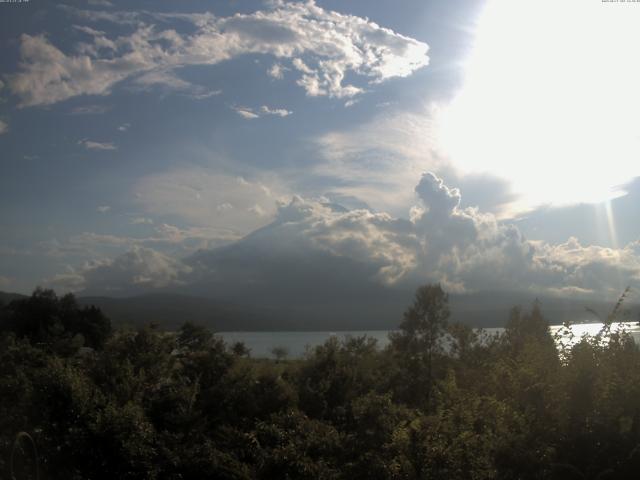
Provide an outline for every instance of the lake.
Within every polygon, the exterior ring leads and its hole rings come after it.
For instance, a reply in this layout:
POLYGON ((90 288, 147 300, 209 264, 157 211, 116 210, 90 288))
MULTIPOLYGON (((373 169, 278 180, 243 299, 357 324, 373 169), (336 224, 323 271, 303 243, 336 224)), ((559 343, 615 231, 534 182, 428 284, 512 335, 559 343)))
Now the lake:
MULTIPOLYGON (((276 332, 223 332, 217 333, 228 343, 242 341, 251 351, 251 356, 260 358, 272 356, 271 350, 275 347, 284 347, 288 352, 289 358, 300 358, 308 349, 322 344, 333 336, 343 339, 349 336, 361 336, 366 335, 377 340, 378 348, 384 348, 389 342, 388 335, 391 330, 371 330, 373 331, 305 332, 294 331, 276 332)), ((572 325, 573 339, 566 335, 559 338, 566 344, 575 344, 585 335, 595 336, 602 327, 602 323, 582 323, 572 325)), ((635 322, 612 323, 612 332, 623 328, 630 333, 636 342, 640 345, 640 326, 635 322)), ((487 328, 483 330, 490 334, 503 332, 504 328, 487 328)), ((553 336, 562 326, 560 325, 553 325, 549 328, 553 336)))

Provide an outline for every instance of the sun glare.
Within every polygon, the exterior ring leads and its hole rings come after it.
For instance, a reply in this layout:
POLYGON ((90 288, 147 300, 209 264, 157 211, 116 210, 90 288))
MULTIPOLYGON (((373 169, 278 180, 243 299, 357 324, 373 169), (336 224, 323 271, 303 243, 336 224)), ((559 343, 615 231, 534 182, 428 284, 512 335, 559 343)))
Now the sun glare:
POLYGON ((443 149, 463 172, 489 173, 508 179, 521 199, 517 208, 524 209, 540 204, 563 204, 607 200, 619 193, 614 189, 640 173, 640 132, 638 128, 640 112, 640 65, 636 51, 640 41, 640 3, 604 3, 599 0, 539 1, 490 0, 478 21, 475 44, 466 64, 464 86, 452 103, 441 111, 439 124, 443 149))

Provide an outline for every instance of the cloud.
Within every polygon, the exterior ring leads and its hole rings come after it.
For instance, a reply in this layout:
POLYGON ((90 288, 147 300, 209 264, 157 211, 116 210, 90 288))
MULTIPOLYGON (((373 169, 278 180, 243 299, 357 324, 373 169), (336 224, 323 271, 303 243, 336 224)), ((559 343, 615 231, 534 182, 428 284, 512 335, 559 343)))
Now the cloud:
POLYGON ((248 212, 252 213, 258 216, 259 217, 264 217, 268 216, 268 212, 265 211, 260 205, 256 204, 249 208, 248 207, 248 212))
POLYGON ((211 90, 205 89, 205 88, 191 87, 189 93, 186 93, 186 96, 195 100, 203 100, 211 97, 220 95, 223 91, 221 89, 211 90))
POLYGON ((110 142, 98 142, 86 139, 78 141, 78 144, 83 146, 89 150, 107 151, 118 150, 114 143, 110 142))
POLYGON ((239 115, 244 118, 248 120, 256 119, 260 117, 259 114, 255 113, 252 109, 245 107, 233 107, 233 110, 239 115))
POLYGON ((238 14, 228 17, 215 17, 210 14, 154 14, 143 12, 125 12, 82 10, 71 7, 60 7, 65 11, 87 22, 112 22, 129 29, 129 33, 110 38, 103 32, 81 24, 74 30, 84 38, 76 44, 75 53, 64 52, 43 35, 22 35, 20 41, 20 71, 6 77, 11 92, 19 97, 21 107, 53 104, 79 95, 107 95, 121 81, 130 80, 142 87, 158 85, 180 90, 195 89, 198 95, 203 88, 193 85, 177 76, 175 70, 190 65, 212 65, 246 54, 263 54, 275 57, 282 63, 289 61, 300 74, 296 82, 311 96, 352 97, 364 89, 344 82, 348 74, 353 74, 373 84, 395 77, 405 77, 428 64, 428 48, 426 44, 384 28, 364 18, 325 10, 312 1, 302 2, 274 1, 268 9, 248 14, 238 14), (188 33, 181 33, 165 24, 183 21, 192 26, 188 33))
POLYGON ((275 63, 267 70, 267 74, 271 77, 275 79, 279 79, 280 80, 284 78, 284 72, 289 69, 285 67, 284 67, 279 63, 275 63))
POLYGON ((461 198, 460 191, 455 188, 451 189, 444 184, 442 180, 432 173, 426 173, 414 190, 432 215, 444 215, 449 218, 455 210, 459 207, 461 198))
POLYGON ((195 100, 203 100, 221 94, 223 90, 217 89, 213 90, 200 85, 196 85, 179 77, 170 69, 155 70, 138 75, 135 79, 135 84, 131 89, 135 91, 139 90, 148 91, 155 89, 162 91, 174 91, 195 100))
POLYGON ((7 133, 9 131, 9 127, 7 122, 0 120, 0 135, 7 133))
POLYGON ((273 115, 283 117, 285 117, 292 114, 294 112, 281 108, 271 108, 267 106, 263 105, 260 109, 260 112, 267 115, 273 115))
MULTIPOLYGON (((279 204, 268 225, 263 217, 256 228, 242 238, 230 236, 225 245, 212 248, 181 248, 182 260, 158 250, 172 244, 180 248, 192 237, 211 235, 216 227, 193 227, 186 229, 164 224, 155 227, 156 235, 143 240, 87 233, 55 247, 61 250, 103 246, 129 250, 112 260, 97 260, 63 278, 96 292, 136 292, 179 285, 181 291, 230 299, 242 298, 248 290, 256 302, 272 305, 329 303, 333 305, 413 291, 416 286, 428 282, 441 282, 448 291, 458 293, 491 292, 526 292, 532 295, 545 294, 583 296, 588 294, 600 298, 616 297, 627 285, 640 288, 640 240, 618 249, 582 244, 574 238, 558 244, 527 240, 516 227, 476 208, 462 207, 463 192, 449 186, 434 173, 425 173, 414 190, 418 203, 412 208, 409 220, 360 208, 350 210, 337 204, 295 196, 279 204)), ((170 183, 184 185, 198 178, 211 188, 199 191, 207 206, 205 218, 235 214, 256 215, 264 206, 254 202, 256 183, 237 179, 235 188, 220 195, 217 187, 233 181, 228 177, 216 177, 203 180, 201 172, 192 175, 172 175, 170 183)), ((172 192, 166 199, 171 206, 177 205, 172 192)), ((188 202, 180 207, 190 211, 188 202)), ((185 191, 194 194, 193 185, 185 191)))
POLYGON ((142 68, 145 63, 143 59, 128 58, 106 59, 93 58, 88 55, 67 55, 50 43, 44 35, 34 36, 22 34, 20 48, 22 60, 21 68, 22 72, 8 76, 8 85, 13 94, 21 97, 21 106, 47 105, 85 94, 104 95, 108 93, 113 85, 131 75, 134 70, 142 68))
POLYGON ((349 284, 383 285, 388 288, 410 290, 425 282, 441 282, 447 290, 459 293, 494 291, 564 294, 593 294, 600 297, 615 296, 627 285, 640 286, 640 241, 619 249, 582 245, 575 239, 556 245, 527 240, 515 226, 500 221, 492 214, 482 213, 476 208, 461 208, 462 193, 457 189, 449 187, 432 172, 423 175, 415 190, 420 202, 412 210, 411 220, 407 220, 363 209, 348 210, 335 205, 296 197, 280 206, 274 221, 237 242, 221 249, 198 253, 189 261, 203 286, 228 281, 224 289, 242 288, 247 277, 255 291, 269 287, 266 282, 290 286, 289 269, 295 270, 297 288, 317 291, 319 281, 332 282, 341 274, 349 284), (325 271, 326 264, 340 272, 332 274, 325 271))
POLYGON ((87 294, 97 293, 117 295, 121 294, 131 295, 149 288, 161 288, 183 284, 182 278, 191 272, 192 268, 179 261, 152 249, 141 247, 134 247, 132 250, 111 260, 89 263, 79 270, 73 270, 50 279, 48 283, 55 286, 66 287, 73 290, 82 290, 87 294))
POLYGON ((124 123, 117 127, 118 131, 124 132, 128 130, 131 126, 131 124, 129 123, 124 123))
MULTIPOLYGON (((123 252, 137 246, 156 249, 164 253, 183 254, 192 253, 196 250, 216 247, 240 239, 239 235, 223 227, 189 227, 181 228, 177 226, 165 223, 159 223, 152 228, 153 232, 150 236, 142 237, 134 237, 99 234, 92 232, 85 232, 81 234, 72 236, 68 239, 64 248, 68 251, 82 253, 86 256, 101 256, 108 252, 118 251, 123 252)), ((153 225, 145 218, 146 222, 138 222, 137 224, 153 225)), ((58 244, 58 251, 65 252, 58 244)))
POLYGON ((390 211, 397 215, 404 214, 414 201, 413 193, 406 185, 412 185, 422 172, 429 171, 439 173, 445 168, 449 168, 449 161, 438 153, 436 144, 433 139, 433 123, 429 107, 416 113, 387 111, 378 114, 371 120, 351 128, 330 131, 314 139, 315 151, 320 152, 321 158, 310 168, 317 177, 331 179, 330 188, 337 193, 360 198, 379 211, 390 211))
POLYGON ((105 7, 109 8, 114 7, 113 3, 107 0, 88 0, 88 4, 91 6, 101 7, 105 7))
POLYGON ((137 77, 136 83, 143 86, 161 85, 176 90, 187 90, 191 87, 190 83, 174 75, 173 72, 160 70, 161 71, 152 71, 141 75, 137 77))
POLYGON ((332 65, 329 63, 320 62, 320 65, 325 72, 310 67, 299 58, 295 58, 291 64, 303 75, 295 82, 305 90, 307 95, 312 97, 323 96, 327 96, 340 98, 347 97, 352 97, 363 92, 363 89, 352 85, 343 85, 344 72, 340 69, 338 65, 332 65))
POLYGON ((103 205, 105 206, 99 206, 97 207, 97 211, 100 213, 106 213, 110 211, 111 209, 111 207, 109 206, 103 205))
POLYGON ((241 234, 245 234, 266 224, 276 214, 276 202, 282 199, 283 188, 277 180, 266 177, 248 179, 240 176, 220 173, 197 167, 186 167, 161 173, 153 174, 143 178, 135 185, 136 201, 143 211, 152 215, 176 215, 189 224, 204 227, 224 227, 241 234), (257 204, 260 214, 254 208, 257 204))
MULTIPOLYGON (((68 267, 64 272, 46 279, 42 283, 46 285, 71 291, 83 291, 98 294, 116 294, 120 293, 131 295, 151 289, 180 284, 187 278, 191 268, 177 258, 202 250, 209 250, 238 240, 239 236, 228 229, 208 227, 189 227, 183 228, 164 223, 152 226, 152 234, 145 237, 131 237, 87 232, 72 236, 62 242, 53 239, 38 245, 37 253, 54 259, 82 265, 80 268, 68 267)), ((134 224, 154 225, 149 218, 132 219, 134 224)), ((7 250, 6 255, 35 255, 33 251, 22 252, 7 250)))
POLYGON ((75 259, 98 260, 102 261, 130 250, 136 247, 150 248, 169 255, 187 255, 201 249, 209 249, 230 243, 239 239, 240 235, 225 227, 199 227, 195 226, 181 227, 166 223, 155 223, 143 218, 132 224, 139 225, 150 225, 145 231, 150 232, 145 236, 124 236, 87 232, 70 236, 63 243, 54 239, 40 244, 39 249, 45 256, 61 259, 75 259))
POLYGON ((504 218, 512 214, 512 205, 519 198, 512 190, 510 183, 503 179, 489 174, 464 173, 458 170, 451 158, 442 151, 439 140, 439 129, 437 121, 439 108, 436 104, 419 107, 415 112, 386 109, 365 123, 346 129, 330 131, 314 139, 315 148, 321 155, 318 162, 312 166, 312 171, 319 177, 329 179, 329 187, 337 193, 359 198, 378 210, 391 212, 396 215, 403 215, 414 202, 413 193, 407 186, 411 184, 425 171, 431 171, 447 182, 458 185, 465 194, 462 199, 462 206, 474 206, 504 218))
POLYGON ((272 108, 264 105, 258 110, 254 110, 248 107, 232 107, 235 112, 244 118, 250 120, 260 118, 261 116, 268 115, 283 117, 290 116, 293 112, 283 108, 272 108))
POLYGON ((89 105, 79 106, 72 109, 70 113, 73 115, 92 115, 103 114, 109 111, 112 107, 105 105, 91 104, 89 105))
POLYGON ((64 272, 56 274, 49 278, 45 279, 42 283, 46 286, 65 292, 74 292, 81 291, 85 286, 85 282, 86 282, 81 270, 79 271, 70 266, 67 266, 64 272))

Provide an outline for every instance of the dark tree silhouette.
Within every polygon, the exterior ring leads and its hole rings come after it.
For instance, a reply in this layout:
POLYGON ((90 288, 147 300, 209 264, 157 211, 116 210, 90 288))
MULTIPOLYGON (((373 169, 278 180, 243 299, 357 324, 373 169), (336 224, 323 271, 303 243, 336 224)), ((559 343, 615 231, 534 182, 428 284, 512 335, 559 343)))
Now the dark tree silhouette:
POLYGON ((408 373, 411 379, 410 388, 410 398, 417 400, 424 399, 427 403, 430 397, 433 380, 433 368, 434 356, 442 350, 442 339, 446 331, 450 314, 447 295, 439 284, 427 284, 417 289, 413 303, 404 314, 404 318, 400 326, 400 332, 392 334, 392 345, 402 355, 405 365, 410 369, 408 373))
POLYGON ((1 318, 0 330, 12 331, 20 338, 27 338, 31 343, 48 345, 52 348, 73 350, 73 346, 86 346, 97 349, 101 348, 111 333, 111 323, 102 313, 100 309, 93 306, 79 306, 75 298, 71 293, 59 298, 53 290, 37 288, 29 298, 16 300, 10 302, 1 318))

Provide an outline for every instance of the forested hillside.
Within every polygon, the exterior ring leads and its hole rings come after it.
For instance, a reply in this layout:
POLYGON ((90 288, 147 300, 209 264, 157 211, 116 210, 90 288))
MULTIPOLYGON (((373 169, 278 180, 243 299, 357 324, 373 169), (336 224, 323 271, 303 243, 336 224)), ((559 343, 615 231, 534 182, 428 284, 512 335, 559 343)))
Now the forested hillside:
POLYGON ((611 311, 601 336, 584 340, 571 349, 557 349, 540 306, 535 303, 528 312, 513 309, 503 335, 491 337, 449 320, 448 297, 437 284, 419 288, 411 305, 407 308, 389 347, 380 351, 370 338, 332 339, 300 360, 254 360, 243 344, 227 345, 205 328, 187 322, 173 335, 150 325, 137 329, 114 329, 99 309, 79 306, 72 296, 57 297, 52 291, 37 290, 30 298, 14 300, 0 310, 0 478, 34 478, 37 467, 42 478, 63 479, 329 479, 352 478, 387 479, 505 479, 636 478, 640 467, 640 351, 628 334, 606 332, 607 326, 621 311, 621 302, 611 311), (443 349, 443 335, 452 336, 451 348, 443 349), (36 462, 29 437, 38 449, 36 462))

